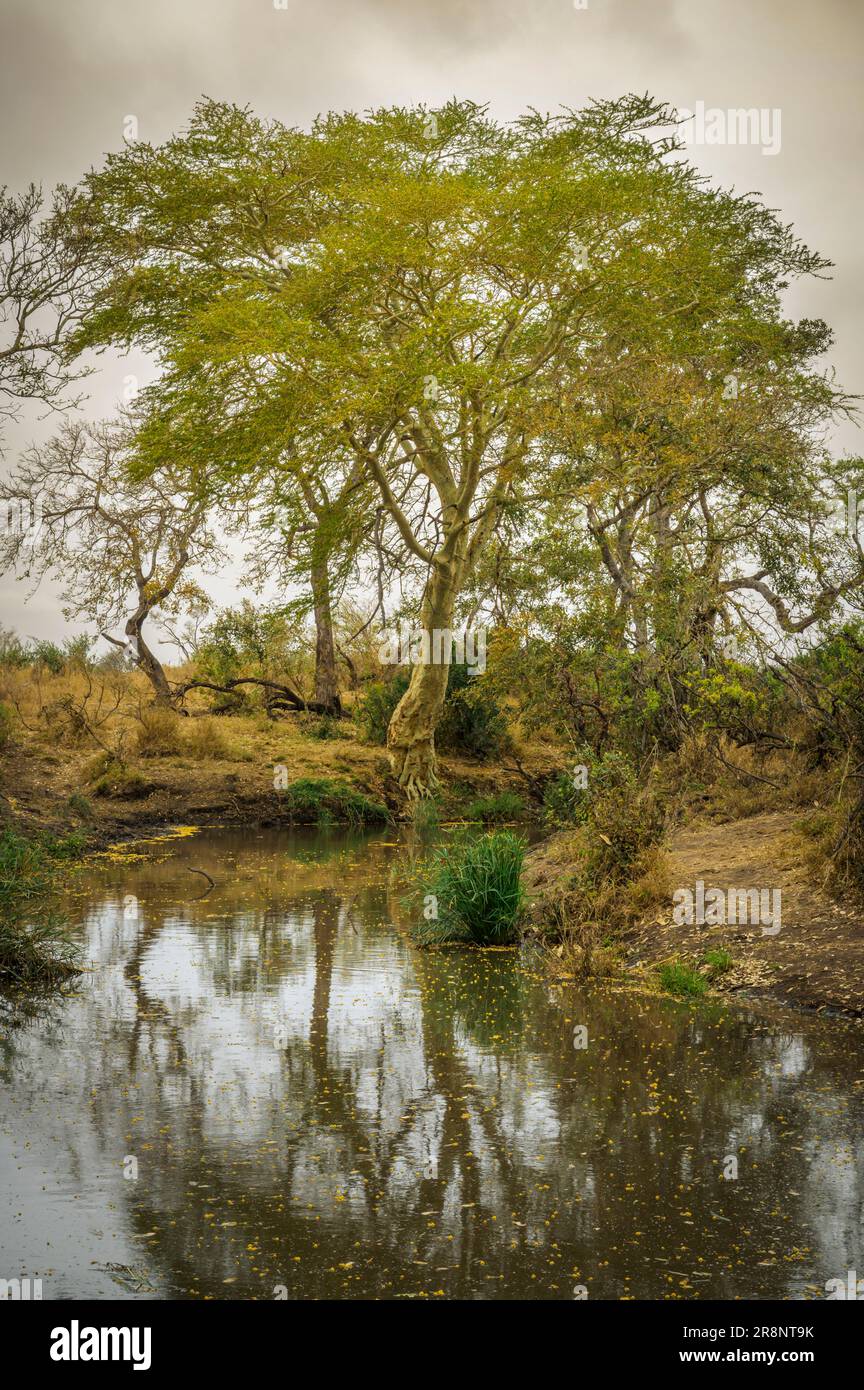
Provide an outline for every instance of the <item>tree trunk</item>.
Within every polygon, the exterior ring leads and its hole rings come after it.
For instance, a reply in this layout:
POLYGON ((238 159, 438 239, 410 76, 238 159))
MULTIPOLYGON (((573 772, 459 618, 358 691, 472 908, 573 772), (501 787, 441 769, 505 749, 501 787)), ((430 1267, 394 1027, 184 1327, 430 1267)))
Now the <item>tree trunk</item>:
POLYGON ((135 649, 135 658, 138 666, 148 678, 153 688, 155 704, 162 707, 173 707, 172 691, 163 668, 158 659, 146 644, 141 631, 141 624, 131 619, 126 625, 126 634, 135 649))
POLYGON ((315 701, 336 714, 341 714, 341 703, 338 686, 335 646, 333 632, 329 579, 326 561, 313 561, 310 574, 316 631, 315 701))
MULTIPOLYGON (((450 664, 421 661, 413 667, 409 686, 393 713, 388 730, 387 745, 392 772, 410 800, 432 797, 438 785, 434 733, 444 705, 450 664)), ((455 602, 459 589, 460 567, 456 562, 437 562, 428 580, 421 611, 421 626, 428 635, 433 656, 436 647, 431 640, 433 631, 451 630, 455 602)), ((440 644, 441 655, 451 656, 450 641, 440 644)))

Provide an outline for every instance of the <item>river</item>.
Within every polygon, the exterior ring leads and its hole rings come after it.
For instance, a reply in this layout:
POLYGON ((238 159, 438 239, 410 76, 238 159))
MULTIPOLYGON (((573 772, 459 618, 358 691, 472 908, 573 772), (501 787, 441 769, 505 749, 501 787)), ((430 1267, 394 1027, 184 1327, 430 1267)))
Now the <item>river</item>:
POLYGON ((0 1277, 42 1279, 43 1298, 722 1299, 825 1298, 827 1281, 864 1269, 864 1032, 854 1024, 717 1003, 683 1004, 606 987, 554 986, 530 951, 419 951, 411 942, 393 866, 407 851, 406 833, 218 829, 124 848, 69 874, 68 905, 93 968, 64 996, 0 1012, 0 1277))

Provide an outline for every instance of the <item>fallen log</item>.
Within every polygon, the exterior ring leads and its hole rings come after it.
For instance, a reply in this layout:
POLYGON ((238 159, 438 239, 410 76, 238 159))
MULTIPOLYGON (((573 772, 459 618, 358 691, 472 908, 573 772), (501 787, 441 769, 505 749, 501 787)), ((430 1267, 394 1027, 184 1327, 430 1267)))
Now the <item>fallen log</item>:
POLYGON ((248 677, 232 679, 222 684, 196 679, 175 688, 174 693, 175 700, 182 700, 191 689, 207 689, 218 693, 229 694, 238 687, 245 685, 251 685, 263 688, 267 693, 266 701, 268 712, 279 709, 294 712, 306 712, 338 718, 346 717, 341 709, 313 700, 306 700, 290 687, 285 684, 264 679, 248 677))

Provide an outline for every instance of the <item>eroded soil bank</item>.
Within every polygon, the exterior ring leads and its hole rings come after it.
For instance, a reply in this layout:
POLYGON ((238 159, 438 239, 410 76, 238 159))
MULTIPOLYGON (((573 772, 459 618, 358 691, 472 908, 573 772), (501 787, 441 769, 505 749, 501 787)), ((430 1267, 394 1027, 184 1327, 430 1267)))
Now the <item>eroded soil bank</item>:
MULTIPOLYGON (((864 1016, 864 911, 859 903, 832 898, 820 881, 820 872, 809 859, 807 842, 795 827, 801 812, 766 813, 723 824, 691 826, 675 832, 664 849, 670 890, 668 903, 645 918, 621 939, 620 960, 624 972, 638 978, 662 963, 677 960, 704 974, 706 952, 726 951, 732 959, 728 969, 711 979, 712 990, 771 999, 813 1010, 830 1010, 858 1017, 864 1016), (678 888, 694 889, 698 882, 724 890, 767 886, 781 893, 782 913, 780 930, 775 935, 763 934, 762 925, 690 925, 674 922, 671 892, 678 888)), ((568 834, 556 835, 529 853, 525 875, 535 920, 550 914, 572 868, 568 834)))

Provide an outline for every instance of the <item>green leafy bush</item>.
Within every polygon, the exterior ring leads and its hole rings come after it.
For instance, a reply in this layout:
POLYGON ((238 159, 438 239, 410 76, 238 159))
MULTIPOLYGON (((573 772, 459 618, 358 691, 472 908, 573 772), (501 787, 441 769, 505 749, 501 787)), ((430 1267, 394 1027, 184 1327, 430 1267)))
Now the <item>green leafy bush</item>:
POLYGON ((372 682, 364 692, 357 705, 355 720, 361 735, 366 741, 383 746, 386 742, 389 723, 395 709, 408 687, 409 677, 405 672, 399 672, 387 682, 372 682))
POLYGON ((435 734, 436 747, 441 750, 467 754, 483 760, 504 751, 508 744, 506 719, 490 689, 484 686, 482 677, 470 675, 467 665, 451 665, 448 676, 447 693, 441 719, 435 734))
MULTIPOLYGON (((486 758, 503 751, 508 743, 506 720, 491 691, 483 686, 480 677, 471 677, 467 665, 454 665, 449 667, 447 690, 442 715, 435 733, 435 743, 439 750, 466 754, 479 758, 486 758)), ((409 685, 410 674, 401 671, 386 682, 375 682, 368 686, 358 704, 355 719, 361 734, 367 741, 381 745, 386 744, 388 727, 394 711, 409 685)))

